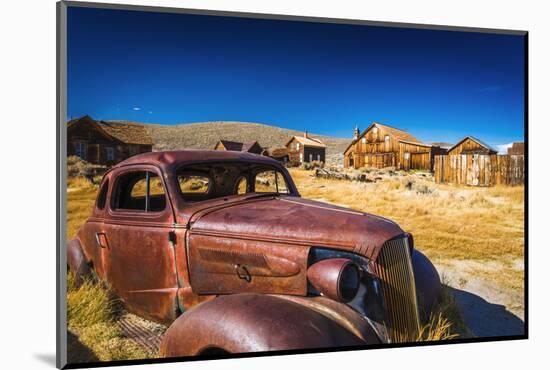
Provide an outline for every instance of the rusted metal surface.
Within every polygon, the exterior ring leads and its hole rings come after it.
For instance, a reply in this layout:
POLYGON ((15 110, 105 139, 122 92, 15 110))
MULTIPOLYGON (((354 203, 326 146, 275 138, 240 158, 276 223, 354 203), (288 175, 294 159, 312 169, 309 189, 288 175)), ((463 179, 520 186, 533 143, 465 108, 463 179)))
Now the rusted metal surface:
POLYGON ((359 287, 359 270, 350 259, 342 258, 333 258, 320 261, 309 267, 307 271, 307 277, 310 283, 320 292, 325 296, 338 302, 350 302, 355 296, 359 287), (349 287, 347 292, 343 289, 342 282, 345 279, 352 279, 352 287, 349 287), (349 273, 356 276, 345 276, 347 271, 349 273))
POLYGON ((199 305, 180 317, 166 332, 161 343, 161 355, 167 357, 200 355, 203 351, 213 348, 218 348, 233 353, 240 353, 311 348, 325 348, 343 346, 366 345, 367 343, 331 319, 303 305, 276 296, 255 294, 237 294, 224 296, 199 305), (190 335, 190 333, 200 333, 200 335, 190 335), (218 323, 212 326, 212 322, 218 323))
POLYGON ((221 294, 247 292, 276 293, 305 295, 307 290, 307 280, 305 276, 307 267, 307 258, 309 248, 292 246, 276 243, 237 238, 219 237, 207 235, 195 234, 191 231, 188 241, 189 259, 189 268, 192 288, 199 294, 221 294))
POLYGON ((376 344, 382 342, 371 326, 366 324, 364 317, 348 305, 333 300, 328 298, 319 296, 315 297, 305 297, 285 295, 278 295, 277 297, 294 302, 313 310, 321 314, 331 320, 337 323, 353 334, 361 339, 367 344, 376 344))
MULTIPOLYGON (((109 182, 105 207, 94 207, 92 215, 68 246, 71 269, 77 269, 84 260, 105 280, 122 299, 129 311, 146 318, 171 326, 164 347, 164 354, 169 356, 197 354, 209 346, 240 352, 279 349, 314 348, 370 343, 379 341, 365 316, 369 308, 366 303, 341 304, 335 301, 346 301, 333 282, 344 266, 336 257, 323 263, 323 270, 308 266, 310 250, 317 248, 360 256, 382 268, 365 271, 404 287, 399 293, 408 297, 414 294, 414 277, 400 269, 400 275, 389 273, 388 262, 410 263, 410 255, 382 251, 388 247, 387 242, 398 238, 407 240, 408 236, 397 224, 381 217, 301 198, 286 169, 273 159, 252 154, 227 151, 190 151, 157 152, 138 155, 118 164, 104 176, 101 186, 109 182), (210 162, 223 169, 224 164, 275 168, 286 178, 288 194, 256 193, 226 196, 193 202, 185 200, 180 191, 176 172, 184 166, 210 162), (136 171, 146 171, 159 180, 164 190, 163 208, 147 211, 148 197, 145 201, 145 209, 118 209, 114 205, 117 198, 117 181, 123 176, 136 171), (310 281, 325 297, 308 297, 308 267, 311 271, 310 281), (74 245, 81 243, 82 256, 74 255, 74 245), (377 264, 378 255, 386 256, 377 264)), ((411 301, 406 310, 385 289, 386 305, 392 326, 404 320, 407 329, 408 316, 414 308, 411 301)))
POLYGON ((86 274, 90 273, 90 269, 85 256, 79 243, 78 239, 73 239, 68 243, 67 248, 67 264, 69 265, 69 269, 72 273, 74 278, 74 286, 78 287, 81 285, 86 274))
POLYGON ((382 291, 386 304, 387 312, 388 312, 386 325, 388 326, 392 342, 405 342, 412 341, 416 339, 420 329, 420 324, 415 282, 409 247, 406 242, 407 238, 400 238, 386 242, 382 252, 374 264, 375 274, 381 278, 382 286, 382 291))
POLYGON ((385 241, 403 234, 403 230, 393 222, 384 218, 332 205, 290 196, 254 198, 245 200, 235 198, 229 199, 212 210, 204 205, 202 210, 196 210, 189 218, 192 224, 191 232, 217 237, 221 239, 225 237, 243 239, 260 240, 268 242, 308 246, 327 246, 356 252, 368 258, 375 259, 385 241))
POLYGON ((412 254, 412 261, 419 308, 419 313, 424 322, 429 319, 429 315, 441 292, 441 281, 438 273, 434 266, 428 258, 418 250, 414 250, 412 254))

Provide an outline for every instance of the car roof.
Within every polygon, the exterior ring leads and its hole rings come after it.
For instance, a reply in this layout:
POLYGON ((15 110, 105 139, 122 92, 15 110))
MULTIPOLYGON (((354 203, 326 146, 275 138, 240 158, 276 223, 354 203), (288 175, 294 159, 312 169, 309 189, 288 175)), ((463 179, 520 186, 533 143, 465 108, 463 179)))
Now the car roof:
POLYGON ((259 163, 280 166, 279 162, 269 157, 246 152, 209 150, 187 149, 185 150, 148 152, 136 155, 129 158, 115 165, 113 169, 135 164, 150 165, 155 165, 165 170, 182 164, 194 162, 229 161, 238 161, 259 163))

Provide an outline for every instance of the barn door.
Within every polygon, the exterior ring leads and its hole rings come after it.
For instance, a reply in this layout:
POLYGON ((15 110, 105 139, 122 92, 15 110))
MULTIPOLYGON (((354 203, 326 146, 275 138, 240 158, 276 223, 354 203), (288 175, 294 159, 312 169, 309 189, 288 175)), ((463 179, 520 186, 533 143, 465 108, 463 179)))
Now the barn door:
POLYGON ((403 156, 403 169, 405 170, 409 170, 410 168, 410 163, 411 159, 410 158, 410 154, 409 152, 405 152, 403 156))
POLYGON ((480 155, 478 154, 474 154, 470 156, 468 156, 469 158, 467 165, 467 185, 471 185, 476 186, 480 185, 480 155))

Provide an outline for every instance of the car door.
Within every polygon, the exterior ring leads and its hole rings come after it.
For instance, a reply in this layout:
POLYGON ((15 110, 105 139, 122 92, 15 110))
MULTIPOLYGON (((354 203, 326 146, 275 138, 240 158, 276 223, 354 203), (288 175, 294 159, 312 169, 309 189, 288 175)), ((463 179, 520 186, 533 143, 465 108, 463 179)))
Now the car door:
POLYGON ((176 301, 178 285, 174 248, 170 240, 174 222, 173 212, 169 196, 165 193, 166 185, 160 170, 154 166, 130 166, 115 170, 108 210, 103 228, 105 247, 108 251, 107 279, 115 291, 123 300, 128 309, 137 314, 159 322, 170 322, 175 319, 177 303, 176 301))

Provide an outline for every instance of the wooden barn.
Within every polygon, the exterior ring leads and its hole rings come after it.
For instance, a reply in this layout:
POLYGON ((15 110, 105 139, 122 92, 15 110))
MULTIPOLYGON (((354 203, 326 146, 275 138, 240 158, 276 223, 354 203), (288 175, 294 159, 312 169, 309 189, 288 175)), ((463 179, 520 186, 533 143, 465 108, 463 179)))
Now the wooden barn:
POLYGON ((483 143, 482 141, 471 136, 467 136, 450 148, 447 152, 448 155, 471 154, 497 154, 498 151, 493 148, 487 144, 483 143))
POLYGON ((247 152, 257 154, 262 154, 263 149, 256 140, 248 143, 244 143, 226 140, 219 140, 217 144, 215 145, 214 150, 223 150, 232 151, 247 152))
POLYGON ((75 155, 91 163, 110 166, 139 153, 152 152, 153 141, 143 125, 134 123, 110 121, 96 121, 89 116, 85 116, 80 118, 74 119, 68 122, 67 127, 67 139, 68 143, 67 152, 68 156, 75 155))
POLYGON ((361 133, 358 128, 355 129, 354 138, 347 148, 344 153, 344 166, 357 168, 364 167, 373 167, 377 168, 392 167, 405 170, 414 169, 418 169, 431 171, 433 168, 433 159, 435 155, 443 154, 447 151, 439 147, 423 143, 408 132, 376 122, 373 122, 368 128, 361 133))
POLYGON ((310 137, 306 131, 303 136, 294 136, 289 140, 285 146, 287 148, 289 161, 294 162, 311 162, 316 161, 325 162, 326 146, 321 140, 311 137, 310 137))

